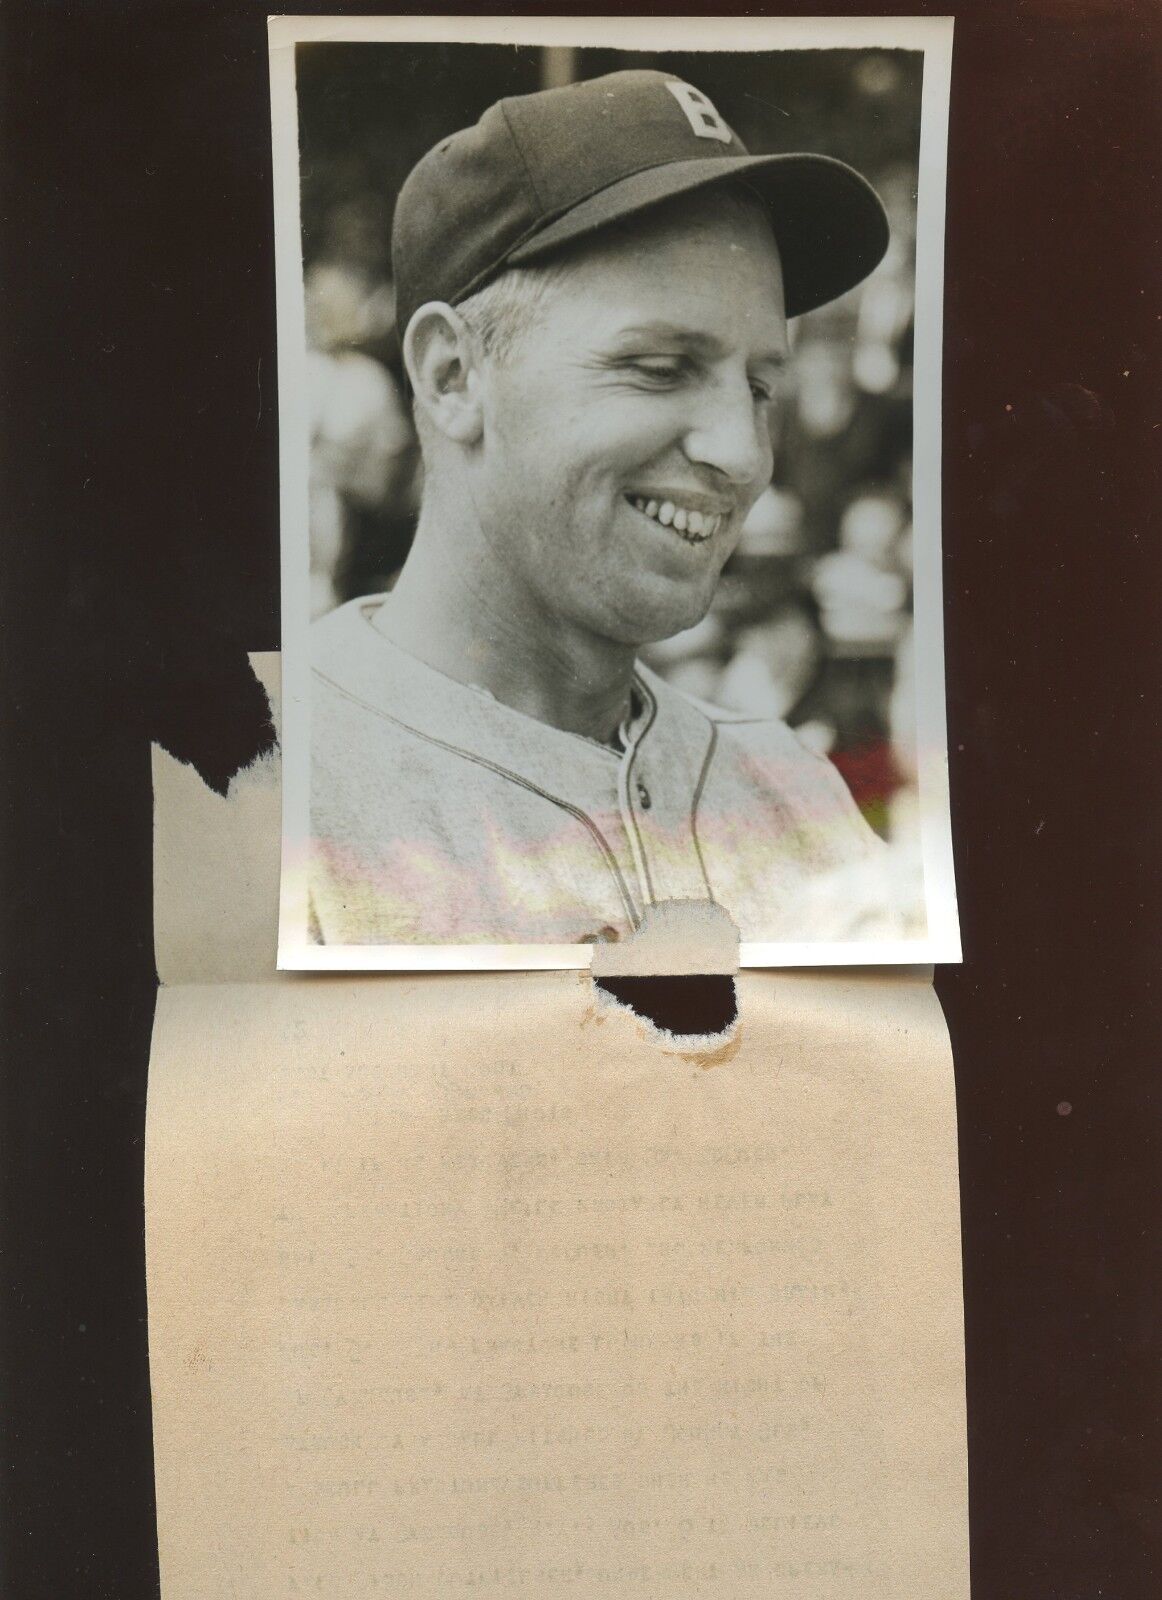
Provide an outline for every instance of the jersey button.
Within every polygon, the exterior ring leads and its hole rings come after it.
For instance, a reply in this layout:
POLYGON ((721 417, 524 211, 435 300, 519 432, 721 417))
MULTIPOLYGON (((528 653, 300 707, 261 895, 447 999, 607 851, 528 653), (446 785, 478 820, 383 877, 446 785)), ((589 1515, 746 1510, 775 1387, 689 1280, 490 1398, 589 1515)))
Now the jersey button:
POLYGON ((650 810, 652 803, 651 795, 645 784, 640 779, 636 781, 636 786, 639 802, 643 810, 650 810))

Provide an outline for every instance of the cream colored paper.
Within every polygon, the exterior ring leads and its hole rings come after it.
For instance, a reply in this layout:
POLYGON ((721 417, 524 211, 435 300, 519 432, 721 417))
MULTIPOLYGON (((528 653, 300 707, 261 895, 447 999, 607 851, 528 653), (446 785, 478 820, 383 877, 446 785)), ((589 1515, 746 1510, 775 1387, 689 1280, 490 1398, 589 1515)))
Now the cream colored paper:
POLYGON ((825 1600, 955 1600, 968 1594, 960 1270, 953 1084, 946 1027, 924 976, 745 972, 738 980, 740 1020, 728 1042, 697 1053, 664 1044, 632 1014, 597 998, 588 973, 276 977, 273 972, 279 829, 276 766, 242 775, 223 802, 162 755, 156 758, 159 964, 174 978, 158 999, 147 1127, 147 1249, 159 1536, 164 1600, 300 1595, 555 1600, 557 1596, 825 1600))
POLYGON ((936 1597, 967 1595, 959 1265, 951 1076, 942 1020, 931 988, 919 981, 743 975, 740 1041, 716 1060, 659 1051, 628 1013, 599 1013, 584 975, 540 974, 181 987, 162 997, 149 1114, 148 1239, 158 1498, 165 1600, 222 1595, 559 1596, 936 1597))

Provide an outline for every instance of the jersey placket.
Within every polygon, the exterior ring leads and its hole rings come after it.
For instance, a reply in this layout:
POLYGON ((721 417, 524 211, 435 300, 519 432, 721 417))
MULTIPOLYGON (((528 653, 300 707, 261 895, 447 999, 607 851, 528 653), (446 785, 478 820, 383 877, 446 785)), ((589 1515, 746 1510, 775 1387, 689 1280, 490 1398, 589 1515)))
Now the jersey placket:
POLYGON ((663 718, 659 723, 657 703, 647 686, 639 684, 643 704, 637 715, 627 720, 620 731, 623 750, 618 769, 618 805, 643 908, 666 899, 684 898, 697 899, 713 898, 701 862, 692 826, 693 792, 697 769, 690 759, 694 753, 682 748, 682 741, 667 736, 663 718))

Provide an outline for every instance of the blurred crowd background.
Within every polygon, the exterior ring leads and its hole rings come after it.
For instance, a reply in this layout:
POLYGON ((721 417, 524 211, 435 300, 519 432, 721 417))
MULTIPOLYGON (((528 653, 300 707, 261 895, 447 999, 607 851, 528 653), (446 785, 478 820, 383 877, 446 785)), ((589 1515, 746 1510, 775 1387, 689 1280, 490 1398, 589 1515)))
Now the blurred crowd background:
POLYGON ((396 194, 413 163, 442 136, 473 122, 494 99, 636 65, 670 71, 705 91, 753 152, 811 148, 847 160, 875 183, 890 216, 892 242, 882 266, 853 293, 794 322, 794 389, 779 428, 773 483, 755 506, 708 615, 694 630, 644 651, 646 661, 684 691, 734 710, 783 717, 839 767, 868 820, 883 834, 910 789, 914 740, 911 682, 911 555, 912 333, 921 57, 909 52, 840 50, 761 54, 674 54, 462 45, 299 45, 298 49, 302 220, 312 427, 310 515, 312 602, 316 616, 356 595, 389 588, 408 552, 421 492, 418 452, 395 342, 389 230, 396 194))

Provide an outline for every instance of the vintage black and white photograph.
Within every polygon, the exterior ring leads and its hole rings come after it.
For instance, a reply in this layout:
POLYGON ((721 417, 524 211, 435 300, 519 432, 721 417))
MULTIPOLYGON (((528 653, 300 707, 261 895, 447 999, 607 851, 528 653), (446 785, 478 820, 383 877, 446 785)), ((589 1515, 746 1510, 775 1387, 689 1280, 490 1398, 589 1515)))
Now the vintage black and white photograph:
POLYGON ((940 587, 940 341, 944 151, 951 24, 945 20, 403 19, 276 19, 271 26, 279 292, 285 807, 280 964, 287 967, 583 966, 595 944, 627 939, 662 901, 713 902, 731 916, 747 966, 959 960, 948 819, 940 587))

